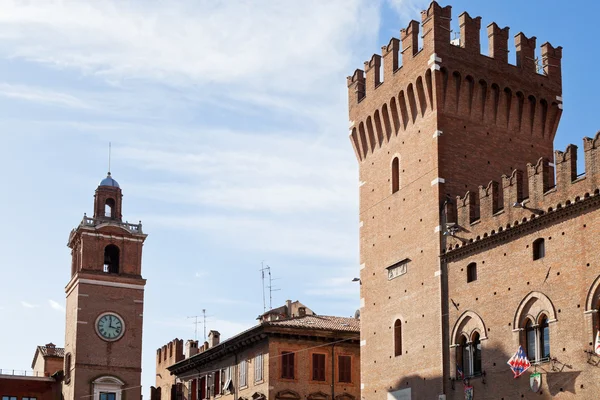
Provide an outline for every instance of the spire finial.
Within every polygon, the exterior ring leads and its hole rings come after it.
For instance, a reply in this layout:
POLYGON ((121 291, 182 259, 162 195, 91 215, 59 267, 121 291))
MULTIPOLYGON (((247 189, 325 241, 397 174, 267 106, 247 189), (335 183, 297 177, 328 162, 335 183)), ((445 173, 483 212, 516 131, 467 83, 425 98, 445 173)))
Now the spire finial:
POLYGON ((110 177, 111 173, 110 171, 111 169, 111 142, 109 142, 108 162, 108 174, 110 177))

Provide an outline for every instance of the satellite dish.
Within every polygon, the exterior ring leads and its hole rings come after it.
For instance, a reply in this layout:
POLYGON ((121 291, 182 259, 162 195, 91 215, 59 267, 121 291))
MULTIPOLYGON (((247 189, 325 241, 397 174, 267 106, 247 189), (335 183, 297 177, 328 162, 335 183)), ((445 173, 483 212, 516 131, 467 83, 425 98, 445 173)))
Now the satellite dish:
POLYGON ((354 314, 354 318, 356 319, 360 319, 360 311, 361 310, 357 309, 354 314))

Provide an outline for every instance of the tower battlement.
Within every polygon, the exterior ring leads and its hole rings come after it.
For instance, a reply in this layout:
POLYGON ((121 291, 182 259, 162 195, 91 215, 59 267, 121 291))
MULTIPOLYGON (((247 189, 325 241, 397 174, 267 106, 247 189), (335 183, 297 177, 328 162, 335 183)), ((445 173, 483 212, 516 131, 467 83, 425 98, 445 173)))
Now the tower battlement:
POLYGON ((469 192, 456 198, 456 209, 447 213, 450 226, 455 222, 455 233, 448 237, 445 252, 449 253, 485 239, 514 229, 528 223, 541 224, 541 217, 553 220, 551 216, 567 210, 583 202, 600 202, 600 131, 593 138, 585 137, 583 143, 585 162, 585 170, 582 174, 577 172, 577 146, 571 144, 563 151, 555 150, 555 165, 545 158, 541 158, 534 164, 527 164, 527 171, 515 170, 509 175, 503 175, 500 182, 492 181, 486 186, 479 186, 479 192, 469 192))
POLYGON ((176 338, 161 347, 162 348, 157 349, 157 356, 156 363, 157 367, 161 366, 165 368, 176 363, 180 361, 184 358, 183 344, 183 340, 176 338))
POLYGON ((516 53, 513 64, 509 63, 508 50, 509 27, 501 28, 495 23, 488 24, 488 55, 481 54, 480 32, 481 17, 471 17, 466 11, 459 15, 460 35, 459 44, 451 40, 451 6, 442 7, 435 1, 421 13, 421 22, 410 21, 407 27, 400 31, 400 39, 392 38, 387 46, 382 47, 381 55, 375 53, 364 65, 364 69, 357 69, 347 79, 349 94, 350 138, 360 162, 401 130, 405 130, 432 111, 458 115, 478 123, 493 124, 502 128, 553 139, 562 109, 561 47, 555 47, 546 42, 540 48, 541 66, 536 58, 536 36, 528 37, 520 31, 514 38, 516 53), (372 119, 370 128, 365 116, 372 119), (419 47, 420 30, 423 44, 419 47))

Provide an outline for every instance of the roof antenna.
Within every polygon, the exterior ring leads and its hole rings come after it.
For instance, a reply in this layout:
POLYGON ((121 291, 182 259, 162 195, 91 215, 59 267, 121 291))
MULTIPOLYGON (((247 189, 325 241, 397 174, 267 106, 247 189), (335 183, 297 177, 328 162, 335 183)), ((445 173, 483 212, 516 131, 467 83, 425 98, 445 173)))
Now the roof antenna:
POLYGON ((109 146, 108 161, 108 176, 112 175, 111 174, 110 169, 111 171, 111 142, 109 142, 109 146))

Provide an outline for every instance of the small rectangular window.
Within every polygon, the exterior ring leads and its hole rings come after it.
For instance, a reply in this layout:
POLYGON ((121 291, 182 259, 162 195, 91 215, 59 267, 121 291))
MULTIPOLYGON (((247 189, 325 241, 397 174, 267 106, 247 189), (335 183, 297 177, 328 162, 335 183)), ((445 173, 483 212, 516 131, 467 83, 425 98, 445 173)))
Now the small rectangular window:
POLYGON ((477 280, 477 264, 475 263, 470 263, 467 267, 467 282, 469 283, 477 280))
POLYGON ((338 378, 339 382, 344 383, 351 383, 352 379, 351 378, 352 374, 351 363, 351 356, 345 355, 339 355, 338 358, 338 378))
POLYGON ((289 352, 283 351, 281 358, 281 379, 294 379, 294 358, 295 354, 293 352, 289 352))
POLYGON ((247 386, 247 364, 246 360, 242 360, 240 363, 239 368, 239 387, 243 387, 247 386))
POLYGON ((222 386, 220 370, 217 370, 214 375, 214 394, 217 395, 221 394, 221 386, 222 386))
POLYGON ((258 382, 263 380, 263 354, 261 353, 256 356, 254 362, 255 382, 258 382))
POLYGON ((317 381, 325 381, 325 362, 326 357, 325 354, 312 354, 312 380, 317 381))

